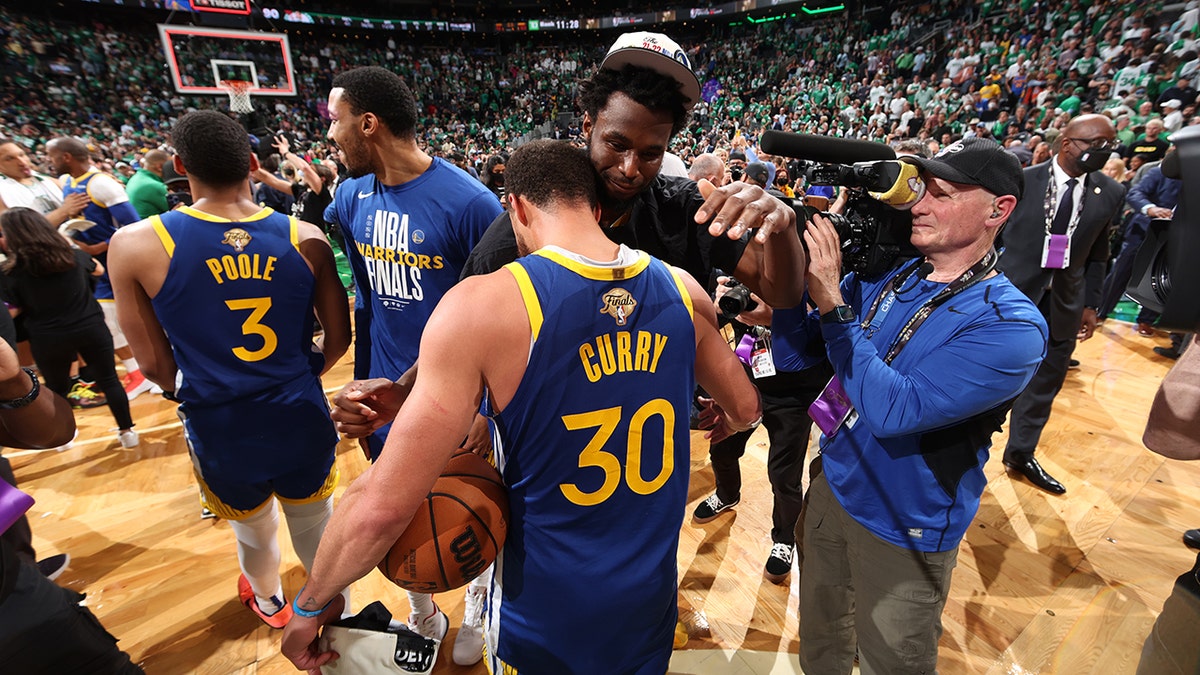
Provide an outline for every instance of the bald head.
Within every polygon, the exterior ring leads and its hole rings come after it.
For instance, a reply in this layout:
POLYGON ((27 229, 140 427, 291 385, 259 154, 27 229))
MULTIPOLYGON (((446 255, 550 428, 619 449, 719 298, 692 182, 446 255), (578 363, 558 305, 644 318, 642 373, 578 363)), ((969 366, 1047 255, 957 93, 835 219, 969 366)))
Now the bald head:
POLYGON ((1111 119, 1103 114, 1084 114, 1071 119, 1064 128, 1062 136, 1069 137, 1084 137, 1089 138, 1115 132, 1111 119))
POLYGON ((720 157, 712 153, 702 153, 695 158, 687 175, 693 180, 707 179, 715 185, 720 186, 724 180, 725 168, 725 163, 720 157))
POLYGON ((74 138, 68 137, 60 137, 50 141, 47 146, 47 150, 51 151, 64 153, 77 160, 85 162, 90 160, 90 154, 86 145, 82 142, 74 138))
POLYGON ((1058 163, 1067 174, 1076 177, 1099 170, 1103 167, 1115 146, 1116 131, 1112 122, 1107 116, 1099 114, 1085 114, 1070 120, 1054 143, 1058 163))
POLYGON ((49 161, 54 171, 60 174, 64 173, 77 177, 85 173, 91 165, 90 153, 86 145, 77 139, 68 137, 62 137, 51 140, 46 147, 46 153, 49 161))
POLYGON ((145 154, 143 162, 143 166, 149 171, 156 174, 161 177, 163 174, 163 167, 165 162, 169 160, 171 156, 166 152, 158 149, 154 149, 145 154))

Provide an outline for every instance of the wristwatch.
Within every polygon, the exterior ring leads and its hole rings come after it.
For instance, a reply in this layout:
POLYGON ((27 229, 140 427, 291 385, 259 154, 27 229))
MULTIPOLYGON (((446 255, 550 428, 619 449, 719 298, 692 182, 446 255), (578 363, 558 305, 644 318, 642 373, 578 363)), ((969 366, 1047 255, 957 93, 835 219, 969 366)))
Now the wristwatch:
POLYGON ((32 381, 32 387, 30 392, 21 397, 7 400, 0 400, 0 409, 9 410, 22 408, 27 406, 35 400, 39 394, 41 386, 37 375, 32 369, 23 367, 22 370, 27 373, 32 381))
POLYGON ((835 307, 831 310, 821 315, 819 320, 823 324, 844 324, 854 322, 857 318, 853 308, 849 305, 843 304, 835 307))

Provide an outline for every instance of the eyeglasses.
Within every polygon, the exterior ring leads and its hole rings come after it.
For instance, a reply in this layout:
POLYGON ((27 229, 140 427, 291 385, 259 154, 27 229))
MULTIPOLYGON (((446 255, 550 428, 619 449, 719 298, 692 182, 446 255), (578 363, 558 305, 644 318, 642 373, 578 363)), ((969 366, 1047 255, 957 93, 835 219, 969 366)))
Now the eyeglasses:
POLYGON ((1116 141, 1103 138, 1085 139, 1068 137, 1066 140, 1073 142, 1082 144, 1086 148, 1090 150, 1096 150, 1100 151, 1107 150, 1115 150, 1118 145, 1116 141))

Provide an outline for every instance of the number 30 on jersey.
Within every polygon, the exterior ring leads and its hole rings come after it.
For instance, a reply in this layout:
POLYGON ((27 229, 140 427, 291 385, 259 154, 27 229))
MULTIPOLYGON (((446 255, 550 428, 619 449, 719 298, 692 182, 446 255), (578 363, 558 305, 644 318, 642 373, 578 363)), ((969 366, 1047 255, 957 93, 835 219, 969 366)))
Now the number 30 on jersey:
POLYGON ((579 468, 594 467, 604 470, 605 476, 603 484, 593 492, 585 492, 573 483, 560 483, 560 490, 570 502, 583 506, 595 506, 610 498, 623 480, 635 494, 648 495, 665 486, 674 469, 674 442, 673 435, 675 415, 672 405, 663 398, 650 400, 635 411, 628 422, 624 472, 619 457, 605 448, 623 420, 623 410, 620 406, 562 417, 563 425, 570 431, 593 428, 598 429, 579 455, 578 464, 579 468), (643 430, 648 420, 655 416, 661 417, 663 426, 661 471, 651 479, 646 480, 642 474, 643 430))

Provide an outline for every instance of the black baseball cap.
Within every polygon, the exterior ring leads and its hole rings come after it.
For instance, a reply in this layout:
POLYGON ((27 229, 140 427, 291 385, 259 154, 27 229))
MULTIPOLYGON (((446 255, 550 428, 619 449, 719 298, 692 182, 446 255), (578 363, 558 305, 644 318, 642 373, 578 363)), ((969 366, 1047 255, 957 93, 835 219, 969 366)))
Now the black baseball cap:
POLYGON ((766 186, 769 181, 769 170, 767 166, 760 162, 754 162, 747 165, 745 169, 745 175, 760 185, 766 186))
POLYGON ((995 141, 977 137, 969 137, 951 144, 943 148, 930 159, 906 156, 899 159, 915 164, 921 169, 939 178, 959 184, 978 185, 997 196, 1012 195, 1020 199, 1024 188, 1024 178, 1020 161, 995 141))

